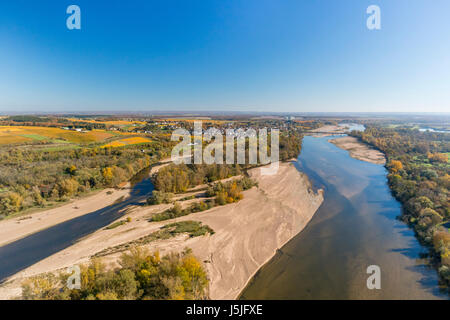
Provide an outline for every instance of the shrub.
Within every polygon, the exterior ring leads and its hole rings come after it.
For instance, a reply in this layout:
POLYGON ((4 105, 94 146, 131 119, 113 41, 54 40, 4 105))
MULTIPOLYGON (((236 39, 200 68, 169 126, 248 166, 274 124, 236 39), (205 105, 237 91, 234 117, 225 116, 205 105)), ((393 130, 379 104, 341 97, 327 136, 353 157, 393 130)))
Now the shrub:
POLYGON ((6 215, 8 215, 12 213, 15 213, 21 210, 23 201, 23 197, 19 194, 15 192, 7 192, 9 193, 0 194, 0 212, 6 215))
POLYGON ((171 202, 174 195, 172 194, 174 193, 168 193, 161 191, 154 190, 152 193, 152 197, 151 195, 147 200, 147 204, 152 205, 165 203, 169 203, 171 202))

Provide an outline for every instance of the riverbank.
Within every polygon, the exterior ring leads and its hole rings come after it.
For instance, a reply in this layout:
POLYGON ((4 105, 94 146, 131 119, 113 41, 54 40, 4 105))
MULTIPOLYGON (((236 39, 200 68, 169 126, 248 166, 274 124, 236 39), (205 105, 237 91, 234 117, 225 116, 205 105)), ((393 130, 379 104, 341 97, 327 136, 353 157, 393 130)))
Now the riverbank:
POLYGON ((347 136, 338 138, 328 140, 338 147, 343 149, 349 151, 350 156, 356 159, 372 163, 377 164, 385 165, 386 159, 383 153, 356 139, 358 138, 347 136))
MULTIPOLYGON (((187 247, 191 248, 196 256, 204 263, 210 279, 210 286, 209 290, 211 299, 235 299, 259 268, 274 256, 275 252, 302 230, 310 220, 323 201, 323 195, 321 191, 317 194, 312 191, 307 177, 296 169, 292 163, 281 163, 278 172, 274 175, 261 175, 259 167, 248 171, 250 176, 258 182, 258 186, 244 192, 244 199, 236 203, 213 208, 207 211, 194 213, 174 220, 159 222, 148 222, 152 214, 165 210, 170 205, 160 205, 148 207, 137 207, 127 212, 127 217, 131 218, 130 222, 110 230, 99 230, 65 249, 35 264, 10 278, 9 282, 0 287, 0 299, 10 298, 20 294, 20 284, 25 278, 42 273, 60 270, 73 265, 87 262, 91 256, 105 249, 133 241, 160 229, 164 225, 177 221, 194 220, 209 226, 215 231, 214 235, 191 238, 182 235, 171 239, 154 241, 146 246, 151 250, 158 250, 163 254, 173 251, 180 251, 187 247)), ((113 253, 102 258, 113 267, 121 253, 113 253)))
POLYGON ((56 207, 51 209, 0 221, 0 247, 9 243, 58 224, 87 214, 100 209, 111 205, 118 201, 122 201, 128 197, 130 193, 130 184, 128 183, 120 189, 108 188, 103 190, 95 194, 74 200, 61 206, 56 207))
MULTIPOLYGON (((77 198, 53 208, 31 213, 24 215, 20 215, 0 221, 0 247, 40 231, 70 220, 96 211, 126 200, 130 197, 130 193, 132 189, 130 182, 122 184, 120 188, 108 188, 77 198)), ((163 167, 171 164, 171 159, 169 158, 151 166, 148 176, 150 176, 163 167)))

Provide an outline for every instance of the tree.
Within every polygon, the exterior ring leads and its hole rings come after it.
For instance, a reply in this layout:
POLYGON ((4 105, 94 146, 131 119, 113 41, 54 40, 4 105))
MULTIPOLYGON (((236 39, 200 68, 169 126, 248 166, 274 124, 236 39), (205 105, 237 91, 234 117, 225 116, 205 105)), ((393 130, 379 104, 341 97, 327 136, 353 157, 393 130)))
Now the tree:
POLYGON ((59 278, 49 272, 48 274, 45 274, 25 280, 22 286, 22 298, 26 300, 49 300, 58 299, 60 291, 60 287, 61 283, 59 278))
POLYGON ((71 165, 71 166, 66 168, 65 172, 68 174, 72 175, 72 176, 76 174, 77 168, 75 165, 71 165))
POLYGON ((69 196, 69 197, 73 195, 77 192, 79 185, 78 181, 74 179, 70 178, 71 179, 66 179, 62 180, 59 184, 60 196, 69 196))
POLYGON ((447 154, 443 153, 428 153, 427 155, 428 159, 432 162, 444 163, 448 163, 448 158, 447 154))
POLYGON ((139 283, 135 279, 135 275, 133 271, 127 269, 123 269, 119 271, 119 272, 115 274, 112 281, 113 285, 114 291, 119 299, 126 299, 124 300, 134 299, 137 295, 139 283))
POLYGON ((399 171, 403 169, 403 165, 401 161, 395 160, 391 160, 389 164, 389 166, 391 170, 393 173, 397 173, 399 171))
POLYGON ((420 216, 425 217, 429 217, 434 226, 435 225, 441 222, 442 222, 442 217, 434 210, 430 208, 425 208, 420 212, 420 216))
POLYGON ((106 184, 109 185, 112 183, 113 177, 113 171, 111 167, 106 167, 102 169, 102 175, 104 179, 106 184))
POLYGON ((224 192, 219 192, 216 197, 216 202, 220 205, 225 205, 227 203, 226 198, 226 193, 224 192))
POLYGON ((1 212, 6 214, 7 215, 20 211, 23 201, 23 197, 19 194, 15 192, 9 192, 4 194, 0 194, 0 206, 1 212))
POLYGON ((174 193, 167 193, 162 191, 154 190, 152 192, 152 196, 150 196, 147 200, 147 204, 151 205, 158 204, 166 203, 170 203, 174 195, 172 194, 174 193))
POLYGON ((175 202, 175 203, 171 210, 176 216, 179 216, 182 212, 182 208, 179 202, 175 202))

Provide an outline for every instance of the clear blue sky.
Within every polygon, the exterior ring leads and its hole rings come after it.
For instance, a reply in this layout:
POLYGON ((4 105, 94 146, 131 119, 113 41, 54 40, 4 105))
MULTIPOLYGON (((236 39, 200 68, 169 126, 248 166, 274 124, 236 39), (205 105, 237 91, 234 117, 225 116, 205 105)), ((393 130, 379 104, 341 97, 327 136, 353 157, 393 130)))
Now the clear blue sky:
POLYGON ((83 0, 33 1, 0 1, 0 112, 30 112, 185 110, 272 111, 303 112, 340 111, 450 112, 450 0, 327 0, 241 0, 87 1, 83 0), (371 31, 366 28, 366 9, 372 3, 381 7, 381 31, 371 31), (66 8, 72 4, 80 5, 82 29, 70 31, 66 27, 66 8))

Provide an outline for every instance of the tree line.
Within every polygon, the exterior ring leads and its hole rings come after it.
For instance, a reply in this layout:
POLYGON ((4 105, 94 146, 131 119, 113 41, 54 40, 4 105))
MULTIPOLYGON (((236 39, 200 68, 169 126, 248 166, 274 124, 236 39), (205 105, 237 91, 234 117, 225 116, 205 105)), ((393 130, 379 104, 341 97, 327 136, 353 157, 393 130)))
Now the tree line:
POLYGON ((450 165, 447 160, 450 149, 450 135, 443 133, 422 132, 408 128, 387 128, 369 125, 364 132, 353 132, 352 135, 384 152, 387 157, 388 181, 393 194, 403 205, 402 219, 413 227, 419 239, 424 243, 430 246, 443 282, 450 286, 450 204, 449 200, 450 178, 450 165))

